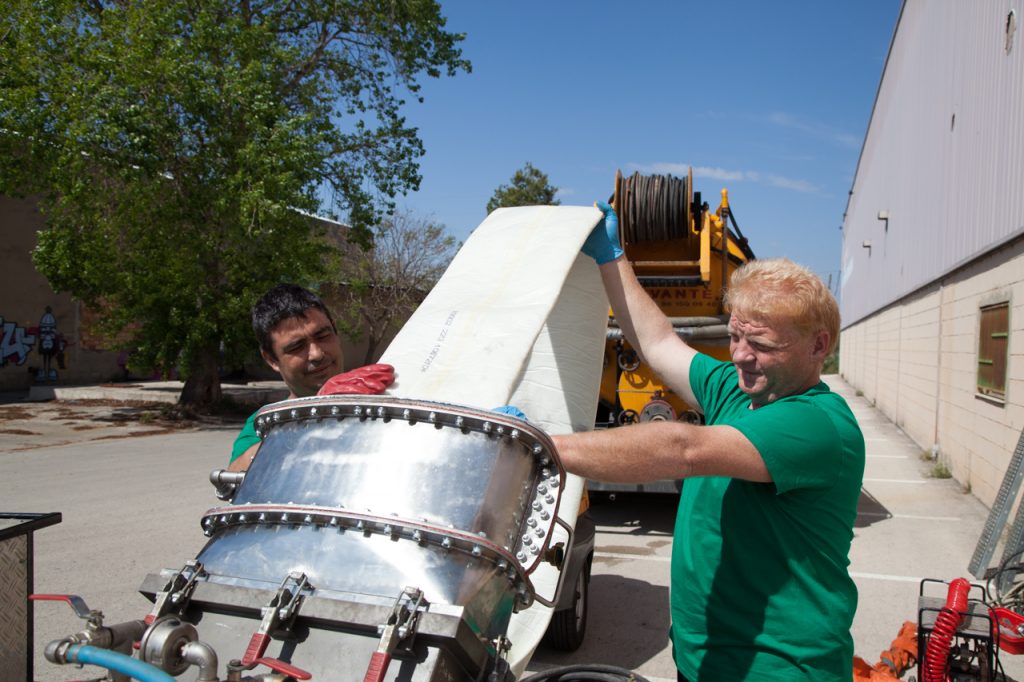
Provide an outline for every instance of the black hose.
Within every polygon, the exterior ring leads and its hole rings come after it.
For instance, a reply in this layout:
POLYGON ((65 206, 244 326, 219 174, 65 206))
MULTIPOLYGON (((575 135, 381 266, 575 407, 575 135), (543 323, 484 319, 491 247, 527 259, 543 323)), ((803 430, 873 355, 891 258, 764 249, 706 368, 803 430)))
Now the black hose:
POLYGON ((599 664, 576 664, 549 669, 523 678, 519 682, 649 682, 647 679, 632 671, 614 666, 599 664))
MULTIPOLYGON (((1013 560, 1020 561, 1024 550, 1020 550, 1016 552, 1008 555, 1003 558, 996 572, 990 580, 990 585, 993 586, 996 598, 996 604, 1019 611, 1022 605, 1019 603, 1014 604, 1006 603, 1005 599, 1008 595, 1004 594, 1001 584, 1004 579, 1004 574, 1009 573, 1008 579, 1012 586, 1013 579, 1020 571, 1024 564, 1018 563, 1014 564, 1013 560)), ((1013 592, 1012 588, 1009 592, 1013 592)))
POLYGON ((736 241, 741 251, 748 260, 754 260, 756 257, 750 247, 747 239, 743 234, 736 221, 734 213, 731 206, 730 207, 728 213, 731 222, 738 238, 736 241))

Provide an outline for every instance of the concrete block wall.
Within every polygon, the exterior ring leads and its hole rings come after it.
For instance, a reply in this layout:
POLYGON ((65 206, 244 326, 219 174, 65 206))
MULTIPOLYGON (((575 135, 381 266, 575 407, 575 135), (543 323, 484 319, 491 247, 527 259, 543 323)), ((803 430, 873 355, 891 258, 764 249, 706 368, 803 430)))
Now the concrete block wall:
POLYGON ((1019 239, 930 286, 841 331, 840 371, 844 378, 874 404, 926 451, 936 448, 942 461, 957 479, 987 505, 992 505, 1024 426, 1024 239, 1019 239), (1009 300, 1009 342, 1006 398, 1001 402, 978 396, 976 389, 980 307, 1009 300))
POLYGON ((920 294, 844 330, 841 335, 840 358, 840 371, 846 379, 925 449, 930 449, 935 439, 937 395, 937 374, 939 330, 938 296, 934 291, 920 294))

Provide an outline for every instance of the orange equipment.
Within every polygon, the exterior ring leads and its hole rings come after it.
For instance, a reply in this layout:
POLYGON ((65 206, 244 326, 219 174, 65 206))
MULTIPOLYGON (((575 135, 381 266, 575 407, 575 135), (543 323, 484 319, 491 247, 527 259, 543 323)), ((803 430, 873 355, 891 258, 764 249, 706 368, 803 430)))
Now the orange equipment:
POLYGON ((853 662, 853 682, 897 682, 903 673, 915 665, 918 657, 917 626, 913 621, 905 621, 902 626, 897 636, 892 642, 890 648, 880 653, 880 659, 874 666, 870 665, 862 658, 855 656, 853 662))

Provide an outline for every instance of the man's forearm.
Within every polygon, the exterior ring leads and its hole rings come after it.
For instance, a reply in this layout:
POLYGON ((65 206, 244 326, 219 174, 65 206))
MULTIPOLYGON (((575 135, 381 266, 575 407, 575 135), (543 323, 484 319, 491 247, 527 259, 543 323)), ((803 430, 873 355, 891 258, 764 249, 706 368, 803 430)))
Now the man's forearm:
POLYGON ((562 464, 570 472, 592 480, 621 483, 642 483, 656 480, 681 478, 686 474, 685 451, 681 446, 682 430, 673 427, 690 427, 682 424, 665 422, 657 424, 651 423, 573 434, 552 436, 562 464))
POLYGON ((740 431, 730 426, 699 426, 679 422, 661 421, 574 434, 552 436, 562 464, 569 472, 598 481, 622 483, 639 483, 668 479, 680 479, 698 476, 726 476, 750 481, 769 482, 772 478, 758 450, 740 431))

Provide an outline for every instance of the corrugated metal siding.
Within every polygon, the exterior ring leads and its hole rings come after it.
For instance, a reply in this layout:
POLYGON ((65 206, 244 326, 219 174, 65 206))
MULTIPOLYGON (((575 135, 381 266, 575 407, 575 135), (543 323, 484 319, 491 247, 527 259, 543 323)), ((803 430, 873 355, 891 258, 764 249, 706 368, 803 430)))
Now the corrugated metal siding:
POLYGON ((844 223, 841 301, 844 328, 1024 232, 1024 4, 1024 0, 930 2, 926 0, 906 0, 896 29, 861 155, 844 223), (1005 29, 1009 10, 1016 11, 1017 30, 1009 56, 1005 50, 1005 29), (876 217, 881 209, 889 212, 888 227, 876 217))

